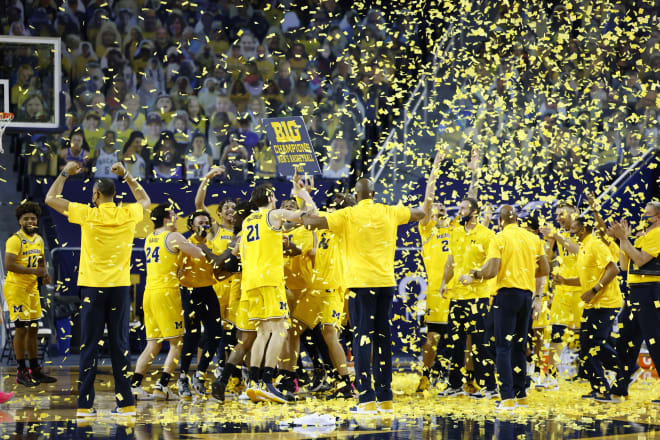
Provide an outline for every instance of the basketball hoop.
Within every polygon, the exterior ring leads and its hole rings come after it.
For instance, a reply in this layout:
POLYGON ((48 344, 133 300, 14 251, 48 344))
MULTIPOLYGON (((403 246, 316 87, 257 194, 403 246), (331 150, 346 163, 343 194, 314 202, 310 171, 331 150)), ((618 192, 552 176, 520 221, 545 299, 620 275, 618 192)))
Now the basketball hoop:
POLYGON ((14 114, 12 113, 4 112, 0 112, 0 154, 4 153, 4 150, 2 144, 2 138, 5 130, 8 125, 14 118, 14 114))

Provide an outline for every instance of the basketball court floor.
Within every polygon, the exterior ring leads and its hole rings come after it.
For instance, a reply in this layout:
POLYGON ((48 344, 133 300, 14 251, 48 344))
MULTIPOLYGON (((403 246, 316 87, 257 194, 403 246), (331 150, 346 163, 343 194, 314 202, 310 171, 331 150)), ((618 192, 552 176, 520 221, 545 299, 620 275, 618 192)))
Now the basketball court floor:
MULTIPOLYGON (((97 378, 95 407, 99 414, 96 418, 82 422, 75 419, 77 367, 50 368, 50 372, 58 378, 57 383, 29 389, 15 384, 15 370, 2 366, 2 383, 5 391, 16 391, 15 397, 0 407, 0 436, 4 439, 32 438, 37 439, 101 439, 120 438, 145 440, 166 439, 206 439, 215 438, 248 439, 437 439, 510 438, 557 439, 566 438, 649 439, 660 438, 660 407, 650 404, 651 399, 660 396, 660 385, 656 379, 642 380, 632 386, 630 400, 616 405, 599 403, 579 398, 589 389, 586 383, 562 382, 560 391, 531 391, 530 407, 504 413, 495 411, 495 401, 479 401, 465 397, 438 399, 435 392, 420 396, 414 394, 419 376, 408 373, 397 373, 394 380, 395 398, 395 414, 379 416, 353 416, 348 411, 353 401, 325 401, 322 396, 310 397, 296 404, 283 405, 234 400, 220 404, 212 398, 191 401, 137 402, 138 415, 134 418, 120 418, 109 414, 115 405, 110 368, 101 366, 97 378), (306 424, 296 426, 291 422, 308 415, 306 424), (315 420, 323 422, 315 427, 315 420)), ((145 388, 150 389, 154 379, 147 377, 145 388)))

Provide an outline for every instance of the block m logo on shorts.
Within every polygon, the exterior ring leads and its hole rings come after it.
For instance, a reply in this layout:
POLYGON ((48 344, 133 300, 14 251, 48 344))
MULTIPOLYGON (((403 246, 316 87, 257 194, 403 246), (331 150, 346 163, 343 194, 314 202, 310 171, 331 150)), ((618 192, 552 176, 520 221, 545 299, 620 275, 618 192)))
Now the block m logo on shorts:
POLYGON ((175 329, 182 329, 183 327, 183 322, 181 321, 176 321, 175 324, 175 329))
POLYGON ((332 318, 335 319, 340 319, 341 317, 341 313, 337 311, 333 310, 332 313, 332 318))
POLYGON ((280 306, 280 310, 287 310, 287 303, 285 301, 281 301, 279 302, 280 306))
POLYGON ((16 313, 22 313, 23 311, 23 305, 17 305, 19 306, 14 305, 13 308, 13 312, 16 313))

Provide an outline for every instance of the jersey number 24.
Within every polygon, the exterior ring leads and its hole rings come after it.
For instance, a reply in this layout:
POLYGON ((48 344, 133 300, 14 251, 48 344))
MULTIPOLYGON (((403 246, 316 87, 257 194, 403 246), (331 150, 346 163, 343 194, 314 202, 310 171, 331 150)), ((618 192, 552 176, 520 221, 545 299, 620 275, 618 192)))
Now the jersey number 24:
POLYGON ((153 251, 151 247, 146 248, 146 261, 147 263, 151 263, 153 258, 153 262, 158 263, 159 261, 159 251, 160 247, 158 246, 154 248, 153 247, 153 251))

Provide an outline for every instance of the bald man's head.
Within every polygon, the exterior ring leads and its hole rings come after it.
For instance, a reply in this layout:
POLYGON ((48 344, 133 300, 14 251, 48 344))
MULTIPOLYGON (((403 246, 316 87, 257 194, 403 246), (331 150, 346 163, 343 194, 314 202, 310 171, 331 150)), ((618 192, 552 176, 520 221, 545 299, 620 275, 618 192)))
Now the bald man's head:
POLYGON ((500 210, 499 216, 502 226, 514 223, 517 223, 517 216, 514 207, 510 205, 504 205, 500 210))
POLYGON ((358 202, 365 199, 373 199, 375 194, 373 182, 367 178, 361 178, 356 182, 355 190, 358 202))

